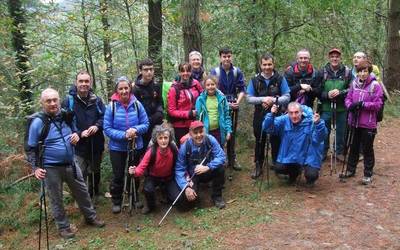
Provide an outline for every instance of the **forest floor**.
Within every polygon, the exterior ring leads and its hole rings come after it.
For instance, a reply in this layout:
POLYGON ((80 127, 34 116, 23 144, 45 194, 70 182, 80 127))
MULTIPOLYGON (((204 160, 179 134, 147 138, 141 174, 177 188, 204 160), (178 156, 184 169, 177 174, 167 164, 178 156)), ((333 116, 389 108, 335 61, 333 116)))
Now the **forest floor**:
MULTIPOLYGON (((69 199, 66 208, 71 221, 77 229, 76 239, 65 241, 59 238, 53 221, 50 221, 50 245, 52 249, 215 249, 400 249, 400 155, 400 119, 393 119, 382 122, 375 143, 376 164, 372 184, 368 186, 361 185, 363 164, 359 163, 356 177, 350 179, 344 183, 340 182, 336 174, 330 176, 329 161, 325 162, 322 173, 314 188, 304 187, 304 179, 297 187, 287 185, 285 181, 277 178, 272 174, 270 187, 264 187, 259 193, 259 183, 250 179, 250 173, 253 167, 252 159, 247 155, 252 155, 252 150, 241 151, 238 158, 245 170, 233 173, 233 181, 225 183, 224 197, 228 204, 224 210, 215 209, 209 200, 207 184, 203 188, 204 193, 200 207, 188 212, 180 212, 174 209, 161 227, 157 227, 158 222, 168 207, 164 204, 153 214, 144 216, 139 213, 127 218, 125 213, 113 215, 110 210, 110 201, 106 198, 101 198, 97 204, 100 217, 108 223, 104 229, 94 229, 85 225, 79 212, 69 199), (131 231, 126 233, 124 223, 130 222, 131 231), (135 229, 140 225, 140 231, 135 229)), ((35 249, 38 243, 37 224, 24 222, 19 229, 11 229, 7 226, 0 225, 0 249, 35 249)), ((26 196, 18 215, 23 219, 29 216, 28 207, 32 208, 32 202, 36 205, 37 193, 26 196)), ((339 174, 342 166, 339 162, 337 169, 339 174)), ((0 198, 8 198, 3 194, 0 198)))

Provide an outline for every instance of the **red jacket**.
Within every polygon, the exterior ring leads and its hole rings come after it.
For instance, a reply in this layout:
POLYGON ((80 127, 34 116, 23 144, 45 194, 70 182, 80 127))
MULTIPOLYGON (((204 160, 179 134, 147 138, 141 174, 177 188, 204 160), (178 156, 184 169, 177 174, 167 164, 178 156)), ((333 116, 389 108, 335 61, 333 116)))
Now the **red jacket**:
POLYGON ((174 165, 173 158, 173 153, 170 147, 168 147, 166 152, 162 153, 161 152, 159 148, 160 147, 157 147, 156 156, 153 166, 149 166, 151 154, 151 148, 148 148, 143 158, 140 163, 135 170, 135 176, 138 177, 143 176, 147 168, 151 168, 150 169, 149 175, 151 176, 164 178, 173 176, 172 175, 172 170, 174 165))
POLYGON ((195 110, 195 103, 197 98, 203 90, 202 86, 200 84, 197 80, 193 79, 191 83, 190 87, 186 87, 179 82, 175 81, 169 90, 167 102, 168 102, 168 114, 171 119, 172 127, 183 128, 189 128, 191 121, 195 120, 196 117, 191 110, 195 110), (176 98, 176 92, 177 87, 179 90, 179 99, 176 98))

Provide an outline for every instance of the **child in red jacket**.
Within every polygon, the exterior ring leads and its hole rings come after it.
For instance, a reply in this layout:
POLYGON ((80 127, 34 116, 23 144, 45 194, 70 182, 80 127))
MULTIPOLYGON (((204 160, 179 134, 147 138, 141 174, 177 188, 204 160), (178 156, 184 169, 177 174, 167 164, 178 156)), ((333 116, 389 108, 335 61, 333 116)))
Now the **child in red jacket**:
POLYGON ((154 127, 150 144, 142 160, 138 166, 129 166, 129 173, 137 177, 145 175, 144 188, 144 193, 147 203, 142 209, 142 213, 146 214, 154 210, 156 205, 155 194, 155 189, 158 185, 164 194, 166 192, 167 198, 171 198, 171 193, 170 191, 174 184, 174 168, 176 160, 177 150, 176 144, 173 140, 174 136, 173 128, 167 123, 160 124, 154 127))

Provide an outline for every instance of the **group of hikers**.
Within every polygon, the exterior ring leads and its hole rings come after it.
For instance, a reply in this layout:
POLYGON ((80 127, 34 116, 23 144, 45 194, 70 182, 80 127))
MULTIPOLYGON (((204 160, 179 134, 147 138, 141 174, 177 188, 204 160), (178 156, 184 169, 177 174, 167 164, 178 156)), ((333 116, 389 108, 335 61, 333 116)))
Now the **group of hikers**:
POLYGON ((52 88, 45 89, 41 94, 40 100, 42 111, 30 116, 26 151, 36 179, 41 180, 50 200, 52 213, 61 237, 66 238, 74 237, 63 206, 63 182, 67 183, 72 195, 84 216, 87 224, 102 228, 105 224, 96 214, 94 204, 96 196, 100 195, 101 165, 104 149, 104 133, 108 138, 108 146, 112 169, 112 177, 109 188, 112 203, 111 212, 117 214, 128 204, 140 209, 144 215, 156 209, 156 189, 160 190, 160 202, 169 202, 185 209, 195 206, 199 200, 200 184, 211 182, 211 198, 216 208, 225 208, 225 203, 222 195, 225 179, 225 169, 242 170, 236 158, 235 145, 239 107, 244 99, 254 106, 253 129, 255 138, 253 179, 259 178, 268 167, 278 174, 288 176, 289 183, 295 183, 304 171, 307 186, 313 186, 319 175, 320 168, 330 149, 331 160, 347 161, 346 167, 340 174, 340 178, 354 177, 361 151, 364 161, 363 184, 370 184, 375 161, 373 145, 378 120, 377 115, 383 104, 383 93, 379 78, 379 74, 363 52, 355 52, 353 60, 354 66, 351 70, 341 63, 341 49, 335 48, 328 51, 328 63, 319 71, 310 62, 310 52, 305 49, 298 51, 295 61, 281 74, 276 70, 274 57, 267 53, 259 58, 259 72, 246 84, 241 69, 233 64, 233 54, 231 48, 222 48, 219 52, 220 65, 206 74, 202 64, 202 54, 194 50, 188 56, 189 62, 181 63, 178 68, 178 75, 169 89, 154 80, 154 63, 149 58, 139 62, 139 74, 134 82, 124 75, 116 79, 114 91, 107 107, 91 88, 92 79, 88 71, 78 71, 75 81, 62 103, 58 92, 52 88), (139 201, 139 190, 143 191, 145 203, 139 201), (330 143, 329 134, 332 130, 334 142, 330 143), (267 159, 270 145, 272 160, 267 159), (144 175, 144 182, 141 189, 139 184, 144 175), (168 93, 164 104, 163 91, 168 93), (314 108, 318 98, 319 109, 314 108))

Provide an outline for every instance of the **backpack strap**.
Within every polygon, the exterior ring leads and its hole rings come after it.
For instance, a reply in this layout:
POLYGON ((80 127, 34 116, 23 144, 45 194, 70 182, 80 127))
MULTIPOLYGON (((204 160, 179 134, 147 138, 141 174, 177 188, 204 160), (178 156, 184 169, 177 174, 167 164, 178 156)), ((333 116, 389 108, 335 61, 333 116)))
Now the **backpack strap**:
POLYGON ((73 111, 74 107, 74 97, 72 95, 68 94, 67 96, 68 100, 68 107, 69 111, 73 111))

